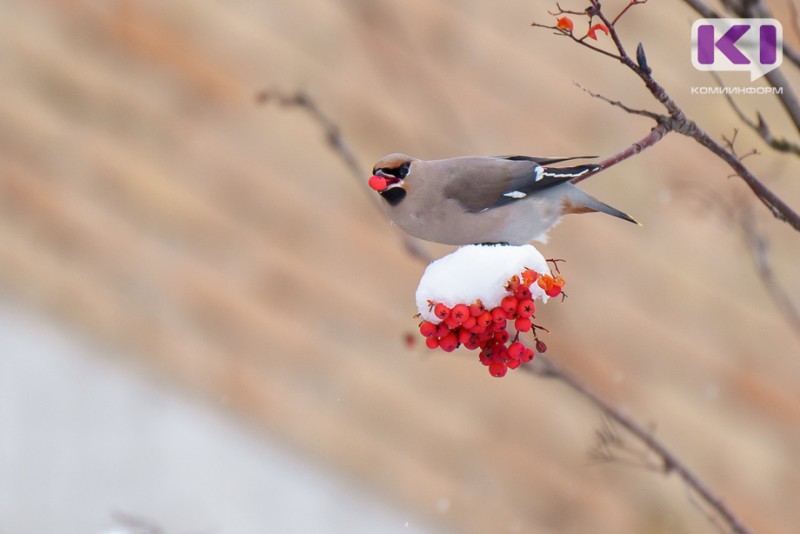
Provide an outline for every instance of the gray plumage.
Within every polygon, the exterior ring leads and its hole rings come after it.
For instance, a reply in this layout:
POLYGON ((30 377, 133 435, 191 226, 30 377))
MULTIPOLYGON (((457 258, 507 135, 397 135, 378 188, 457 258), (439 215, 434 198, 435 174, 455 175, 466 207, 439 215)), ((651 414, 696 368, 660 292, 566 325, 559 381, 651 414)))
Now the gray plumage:
POLYGON ((523 156, 466 157, 438 160, 421 160, 402 154, 390 154, 376 163, 372 174, 385 178, 385 187, 380 192, 384 209, 394 223, 409 234, 425 240, 452 245, 483 243, 505 243, 520 245, 535 240, 545 241, 548 230, 556 224, 564 214, 599 211, 635 223, 633 218, 597 200, 570 183, 571 179, 597 169, 596 165, 588 164, 554 168, 550 165, 577 158, 539 158, 523 156))

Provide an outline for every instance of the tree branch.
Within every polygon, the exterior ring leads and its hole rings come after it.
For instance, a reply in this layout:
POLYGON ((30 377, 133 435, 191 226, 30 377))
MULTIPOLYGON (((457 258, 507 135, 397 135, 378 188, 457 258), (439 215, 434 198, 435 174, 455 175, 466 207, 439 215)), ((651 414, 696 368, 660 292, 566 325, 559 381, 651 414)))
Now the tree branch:
MULTIPOLYGON (((275 102, 284 107, 297 107, 306 111, 314 119, 324 132, 328 144, 334 152, 342 159, 354 178, 363 190, 369 194, 371 201, 375 197, 368 188, 364 179, 366 173, 359 163, 355 154, 345 140, 340 127, 319 108, 313 99, 304 92, 299 90, 293 93, 286 93, 272 89, 265 89, 258 92, 255 98, 257 103, 264 105, 275 102)), ((425 262, 430 262, 431 258, 427 251, 415 240, 398 230, 398 235, 402 241, 405 248, 411 255, 425 262)), ((380 206, 373 202, 376 208, 380 210, 380 206)))
MULTIPOLYGON (((645 53, 641 43, 637 51, 637 60, 635 61, 629 56, 613 23, 603 12, 598 0, 589 0, 591 4, 586 13, 590 20, 594 17, 599 18, 609 30, 609 34, 618 52, 618 56, 589 45, 588 47, 593 50, 602 52, 606 56, 615 58, 632 71, 643 81, 651 95, 665 107, 668 113, 668 119, 658 123, 669 131, 674 131, 693 139, 723 160, 742 178, 751 190, 771 212, 774 217, 791 225, 795 230, 800 231, 800 215, 756 177, 736 156, 714 140, 692 120, 688 119, 682 110, 652 75, 652 70, 647 64, 645 53)), ((534 26, 554 29, 585 46, 587 45, 569 33, 557 28, 534 23, 534 26)), ((623 11, 628 9, 632 5, 638 5, 637 0, 632 0, 623 11)), ((619 17, 613 19, 618 22, 619 17)))
POLYGON ((649 431, 644 427, 605 400, 574 377, 559 367, 549 358, 539 353, 534 360, 535 365, 526 365, 522 367, 527 371, 538 377, 556 379, 586 399, 606 416, 624 428, 643 443, 650 450, 660 458, 662 467, 661 471, 665 474, 676 473, 691 490, 716 511, 735 534, 753 534, 718 496, 711 491, 705 483, 659 440, 649 431))
MULTIPOLYGON (((800 145, 789 141, 784 138, 778 139, 774 137, 772 133, 761 114, 757 113, 758 122, 757 123, 745 115, 744 113, 729 93, 724 93, 724 95, 737 116, 744 123, 758 134, 766 144, 775 150, 781 152, 785 152, 800 156, 800 145)), ((725 86, 720 77, 716 73, 712 71, 712 75, 716 80, 719 86, 724 88, 725 86)))

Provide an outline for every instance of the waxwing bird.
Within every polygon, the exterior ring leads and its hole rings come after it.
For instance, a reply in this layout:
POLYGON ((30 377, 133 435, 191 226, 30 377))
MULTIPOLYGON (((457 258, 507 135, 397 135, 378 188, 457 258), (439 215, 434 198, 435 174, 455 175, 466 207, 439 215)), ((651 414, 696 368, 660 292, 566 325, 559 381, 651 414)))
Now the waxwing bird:
POLYGON ((599 211, 638 224, 632 217, 601 202, 571 184, 570 180, 589 172, 599 170, 599 166, 591 164, 557 167, 551 165, 578 158, 543 158, 523 156, 465 157, 437 160, 423 160, 396 153, 384 157, 375 164, 369 185, 380 194, 382 206, 392 221, 408 234, 424 240, 451 245, 490 243, 526 244, 533 240, 546 241, 546 233, 566 214, 599 211))

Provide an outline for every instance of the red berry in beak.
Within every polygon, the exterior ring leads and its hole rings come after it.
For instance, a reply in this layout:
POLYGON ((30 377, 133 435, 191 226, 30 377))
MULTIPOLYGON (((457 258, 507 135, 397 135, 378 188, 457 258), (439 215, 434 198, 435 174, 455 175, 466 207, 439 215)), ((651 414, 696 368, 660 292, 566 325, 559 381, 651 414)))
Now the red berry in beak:
POLYGON ((368 185, 374 190, 379 192, 385 190, 387 186, 387 182, 385 178, 377 175, 372 175, 368 181, 368 185))

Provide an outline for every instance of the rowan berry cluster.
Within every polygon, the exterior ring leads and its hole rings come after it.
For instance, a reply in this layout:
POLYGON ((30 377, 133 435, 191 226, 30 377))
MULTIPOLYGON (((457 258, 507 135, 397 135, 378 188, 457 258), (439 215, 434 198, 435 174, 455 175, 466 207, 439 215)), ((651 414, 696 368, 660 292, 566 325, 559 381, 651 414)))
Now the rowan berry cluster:
POLYGON ((536 343, 536 350, 543 353, 547 346, 535 336, 537 327, 532 322, 535 312, 535 305, 531 289, 532 284, 536 283, 550 298, 559 295, 565 282, 560 276, 554 277, 548 274, 541 275, 527 268, 520 276, 514 275, 505 286, 506 294, 498 305, 488 310, 479 299, 470 304, 462 303, 449 307, 443 303, 429 302, 430 308, 438 321, 423 321, 418 329, 426 339, 426 346, 432 349, 439 348, 449 353, 461 346, 471 350, 480 349, 479 361, 488 368, 491 375, 497 377, 503 377, 509 369, 514 369, 534 358, 534 351, 518 340, 520 334, 533 330, 536 343), (515 333, 512 339, 507 327, 513 322, 515 333))

